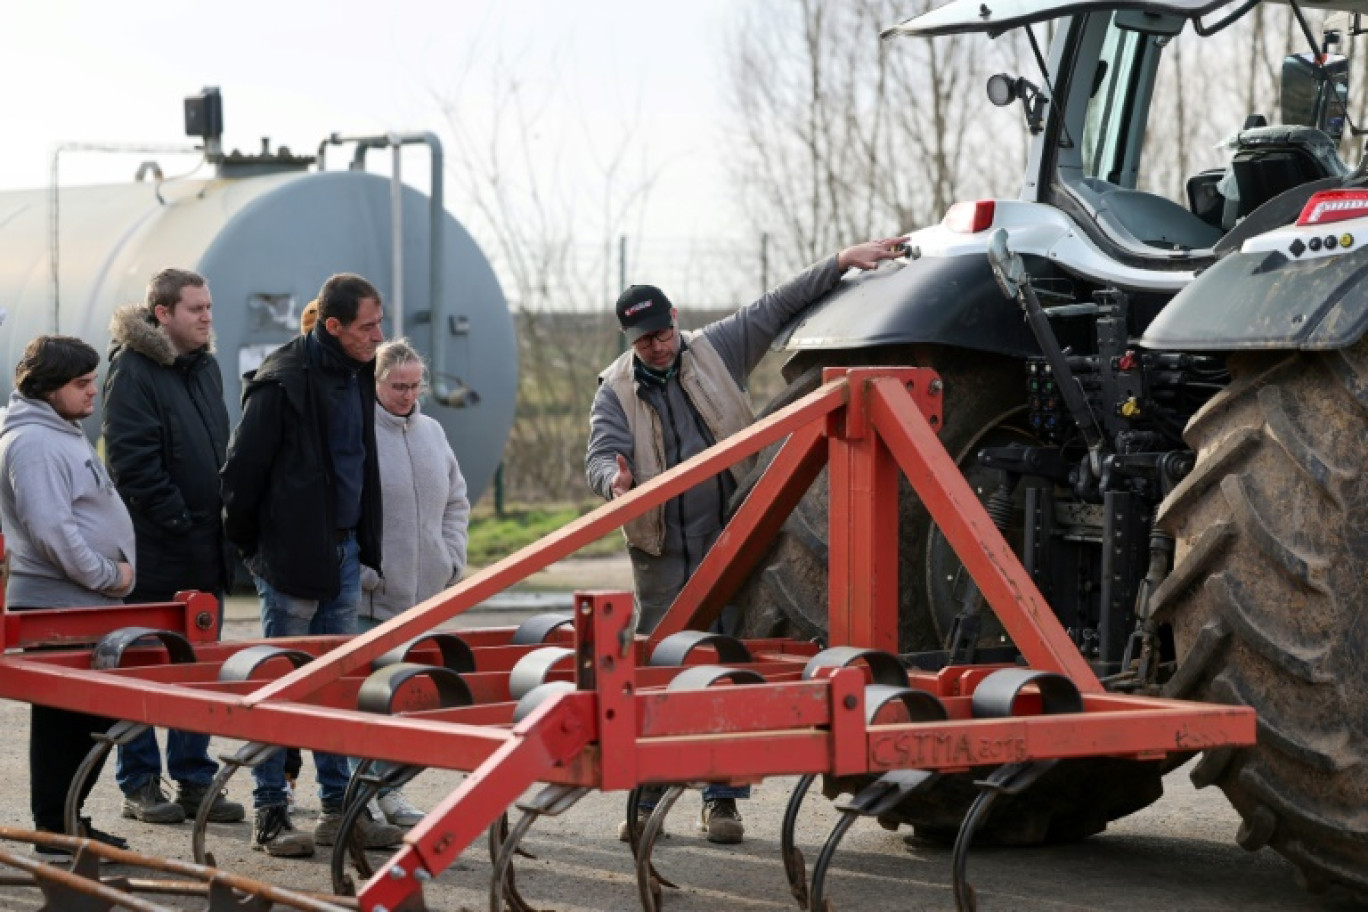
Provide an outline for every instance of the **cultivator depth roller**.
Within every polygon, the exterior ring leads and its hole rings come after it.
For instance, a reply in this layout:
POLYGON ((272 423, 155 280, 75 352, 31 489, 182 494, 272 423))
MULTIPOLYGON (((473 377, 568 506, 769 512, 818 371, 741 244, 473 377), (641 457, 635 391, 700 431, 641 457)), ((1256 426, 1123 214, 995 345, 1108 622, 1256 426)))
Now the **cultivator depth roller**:
MULTIPOLYGON (((959 907, 974 907, 963 863, 974 829, 997 794, 1023 788, 1058 759, 1099 756, 1152 760, 1172 753, 1254 743, 1256 719, 1249 709, 1110 694, 1100 685, 938 440, 940 381, 927 369, 831 369, 820 390, 365 635, 251 643, 213 643, 196 621, 202 596, 187 594, 170 605, 12 613, 5 616, 0 696, 127 719, 129 726, 161 725, 248 740, 224 771, 258 761, 275 744, 388 761, 409 777, 425 766, 473 772, 407 836, 406 843, 360 887, 357 903, 366 912, 425 909, 423 889, 517 801, 523 815, 510 831, 494 833, 490 907, 529 908, 514 887, 512 859, 524 834, 540 816, 563 813, 590 789, 627 791, 643 785, 749 784, 777 775, 800 775, 782 833, 785 869, 800 905, 824 908, 828 866, 843 836, 861 816, 880 817, 909 792, 934 789, 941 773, 995 768, 961 829, 954 860, 959 907), (572 617, 537 617, 519 627, 432 634, 436 626, 763 448, 784 441, 777 455, 657 629, 648 637, 634 635, 630 593, 577 593, 572 617), (897 489, 900 472, 908 478, 1016 646, 1027 667, 974 665, 910 671, 897 657, 897 489), (830 648, 787 639, 746 640, 706 633, 823 465, 830 467, 830 648), (808 876, 792 836, 799 805, 815 776, 859 783, 808 876), (26 647, 55 644, 72 648, 25 652, 26 647), (523 796, 538 781, 548 787, 530 799, 523 796)), ((668 790, 637 849, 640 900, 648 911, 659 906, 662 877, 651 868, 651 843, 679 790, 668 790)), ((370 796, 385 776, 354 782, 358 802, 370 796)), ((196 858, 206 857, 198 824, 196 858)), ((336 864, 335 889, 348 888, 336 864)))

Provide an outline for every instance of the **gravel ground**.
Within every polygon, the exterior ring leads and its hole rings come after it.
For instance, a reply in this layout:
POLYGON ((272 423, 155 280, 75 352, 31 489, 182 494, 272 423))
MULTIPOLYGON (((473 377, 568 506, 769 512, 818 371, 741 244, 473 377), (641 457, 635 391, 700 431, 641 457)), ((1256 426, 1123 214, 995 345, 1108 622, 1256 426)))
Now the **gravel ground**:
MULTIPOLYGON (((1030 849, 979 849, 970 853, 969 875, 983 910, 1222 910, 1341 912, 1361 908, 1342 895, 1309 896, 1296 886, 1290 865, 1269 852, 1246 853, 1233 842, 1238 820, 1217 790, 1195 791, 1182 769, 1168 778, 1165 798, 1147 810, 1115 824, 1106 833, 1076 845, 1030 849)), ((675 912, 797 909, 788 892, 778 854, 778 833, 792 778, 765 781, 744 808, 748 838, 741 846, 711 846, 694 831, 699 799, 686 793, 676 805, 655 856, 658 869, 681 888, 665 891, 663 908, 675 912)), ((615 837, 624 806, 624 793, 591 794, 562 816, 539 821, 523 844, 536 858, 517 860, 518 885, 533 907, 571 912, 638 908, 631 854, 615 837)), ((830 874, 828 894, 840 909, 952 909, 949 848, 935 845, 906 845, 902 837, 863 820, 845 837, 830 874)), ((290 888, 331 892, 326 854, 307 860, 275 860, 249 849, 250 826, 211 824, 207 844, 221 868, 290 888)), ((120 798, 108 766, 86 808, 98 827, 124 835, 138 852, 190 861, 190 825, 154 826, 119 818, 120 798)), ((12 734, 0 744, 0 768, 7 787, 0 791, 0 823, 27 827, 27 706, 0 700, 0 720, 12 734)), ((488 909, 489 859, 482 839, 426 890, 428 908, 452 912, 488 909)), ((829 804, 813 794, 800 817, 798 843, 811 864, 837 816, 829 804)), ((433 770, 421 774, 405 791, 420 806, 431 807, 460 783, 461 774, 433 770)), ((233 603, 224 635, 237 639, 257 636, 251 601, 233 603)), ((0 909, 35 910, 44 907, 34 888, 0 888, 0 909)), ((306 760, 297 825, 311 828, 319 810, 306 760)), ((471 626, 516 623, 506 611, 490 611, 461 619, 471 626)), ((250 776, 241 773, 230 785, 230 797, 250 806, 250 776)), ((173 909, 204 909, 205 900, 147 897, 173 909)), ((614 568, 587 569, 599 588, 614 585, 614 568)), ((133 869, 107 865, 107 875, 147 876, 133 869)), ((215 740, 214 755, 234 751, 237 741, 215 740)))

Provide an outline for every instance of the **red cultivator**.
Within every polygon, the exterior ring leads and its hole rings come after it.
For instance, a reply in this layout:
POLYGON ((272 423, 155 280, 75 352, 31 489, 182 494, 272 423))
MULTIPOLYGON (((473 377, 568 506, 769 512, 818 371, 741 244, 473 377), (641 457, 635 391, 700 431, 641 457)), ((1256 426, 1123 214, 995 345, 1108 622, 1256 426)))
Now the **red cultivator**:
MULTIPOLYGON (((423 885, 444 870, 536 782, 548 783, 512 829, 492 827, 491 909, 524 907, 512 886, 511 859, 520 839, 537 816, 561 813, 589 789, 630 790, 644 783, 747 783, 778 775, 801 775, 784 828, 785 863, 796 898, 820 910, 825 868, 846 829, 860 816, 877 816, 947 772, 995 767, 965 819, 955 853, 955 892, 962 909, 974 905, 963 862, 976 825, 996 795, 1022 790, 1058 759, 1099 756, 1142 759, 1255 741, 1255 717, 1248 709, 1108 694, 1083 660, 938 440, 940 381, 930 370, 833 369, 819 391, 370 633, 358 637, 206 643, 213 621, 195 596, 171 605, 6 614, 5 647, 60 643, 84 648, 5 655, 0 661, 0 696, 130 720, 107 734, 97 751, 151 723, 247 740, 220 780, 286 744, 399 764, 384 776, 358 776, 354 814, 381 783, 399 783, 425 766, 472 772, 409 836, 406 845, 359 889, 359 908, 372 912, 423 909, 423 885), (572 618, 542 616, 518 628, 433 634, 433 628, 738 461, 784 439, 768 470, 652 637, 633 637, 633 601, 628 593, 578 594, 572 618), (897 484, 905 474, 1029 666, 965 666, 910 673, 897 658, 897 484), (830 468, 830 649, 791 640, 737 640, 705 632, 824 464, 830 468), (811 883, 790 836, 799 804, 816 774, 864 778, 814 866, 811 883)), ((670 790, 652 815, 637 850, 642 903, 654 909, 662 880, 651 868, 650 847, 678 791, 670 790)), ((334 886, 345 892, 342 847, 334 858, 334 886)), ((202 819, 196 825, 196 861, 205 861, 202 819)))

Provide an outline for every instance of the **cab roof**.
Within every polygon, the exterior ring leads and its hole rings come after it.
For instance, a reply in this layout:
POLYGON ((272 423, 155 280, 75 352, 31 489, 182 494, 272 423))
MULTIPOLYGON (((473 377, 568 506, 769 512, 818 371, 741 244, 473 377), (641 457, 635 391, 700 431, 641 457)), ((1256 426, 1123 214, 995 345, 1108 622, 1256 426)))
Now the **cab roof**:
MULTIPOLYGON (((1238 5, 1230 0, 1081 0, 953 0, 939 7, 884 30, 883 37, 903 35, 930 36, 976 32, 997 32, 1038 22, 1084 13, 1128 9, 1193 18, 1222 10, 1233 11, 1238 5)), ((1368 0, 1302 0, 1299 6, 1357 13, 1368 12, 1368 0)))

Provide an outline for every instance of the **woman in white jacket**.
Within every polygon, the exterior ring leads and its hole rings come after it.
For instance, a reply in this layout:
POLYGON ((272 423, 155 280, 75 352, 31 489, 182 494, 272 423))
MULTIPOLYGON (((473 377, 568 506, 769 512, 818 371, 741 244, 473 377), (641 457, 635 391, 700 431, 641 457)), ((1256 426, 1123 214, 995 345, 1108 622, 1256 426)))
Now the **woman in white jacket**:
POLYGON ((384 577, 380 577, 373 568, 362 566, 363 599, 359 612, 360 632, 368 631, 456 583, 466 564, 469 511, 466 483, 440 423, 422 414, 419 399, 426 386, 426 365, 407 340, 402 338, 385 343, 377 350, 375 428, 383 501, 384 577))
MULTIPOLYGON (((358 613, 359 632, 370 630, 450 586, 460 578, 466 563, 470 505, 465 481, 440 423, 422 414, 419 399, 426 387, 426 364, 406 339, 400 338, 384 343, 377 351, 375 429, 382 490, 383 518, 384 577, 371 567, 362 566, 362 603, 358 613)), ((415 826, 424 816, 397 789, 381 793, 378 806, 392 825, 415 826)))

